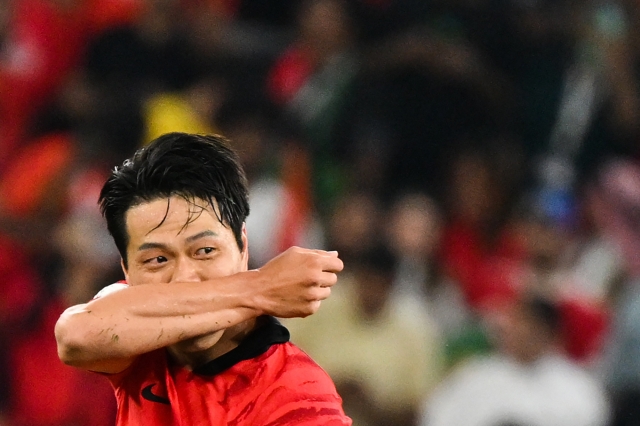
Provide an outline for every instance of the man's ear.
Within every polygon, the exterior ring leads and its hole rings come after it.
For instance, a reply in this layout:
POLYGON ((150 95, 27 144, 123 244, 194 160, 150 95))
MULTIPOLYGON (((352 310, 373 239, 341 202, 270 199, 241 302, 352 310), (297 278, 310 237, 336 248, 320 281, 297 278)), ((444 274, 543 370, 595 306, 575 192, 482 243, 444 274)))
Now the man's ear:
POLYGON ((124 261, 121 257, 121 267, 125 277, 125 279, 127 282, 127 283, 129 282, 127 269, 124 263, 124 261))
POLYGON ((248 240, 246 227, 246 223, 243 223, 242 232, 241 238, 243 243, 243 249, 242 256, 243 264, 245 269, 248 269, 249 252, 248 245, 248 240))

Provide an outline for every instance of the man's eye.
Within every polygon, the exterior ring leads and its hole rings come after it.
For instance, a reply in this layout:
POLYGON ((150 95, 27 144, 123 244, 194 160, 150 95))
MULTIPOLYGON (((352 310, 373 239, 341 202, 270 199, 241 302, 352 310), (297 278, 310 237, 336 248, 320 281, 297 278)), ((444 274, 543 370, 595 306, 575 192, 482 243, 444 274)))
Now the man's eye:
POLYGON ((167 261, 167 258, 163 256, 158 256, 145 260, 144 263, 147 264, 159 264, 163 263, 167 261))
POLYGON ((200 248, 196 253, 199 255, 207 255, 212 253, 216 250, 212 247, 203 247, 205 248, 200 248))

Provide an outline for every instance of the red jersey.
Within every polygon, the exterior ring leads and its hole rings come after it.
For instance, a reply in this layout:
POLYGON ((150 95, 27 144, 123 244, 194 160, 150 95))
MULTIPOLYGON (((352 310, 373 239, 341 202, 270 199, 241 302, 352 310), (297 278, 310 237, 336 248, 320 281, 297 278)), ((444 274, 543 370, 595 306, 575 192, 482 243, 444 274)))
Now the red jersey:
POLYGON ((290 342, 288 330, 272 317, 266 317, 266 323, 254 331, 233 350, 192 371, 173 363, 164 349, 142 355, 127 369, 121 373, 107 376, 114 387, 118 406, 117 426, 141 425, 166 426, 224 425, 247 426, 267 425, 271 426, 286 425, 351 425, 351 421, 343 412, 341 400, 330 377, 305 353, 290 342))

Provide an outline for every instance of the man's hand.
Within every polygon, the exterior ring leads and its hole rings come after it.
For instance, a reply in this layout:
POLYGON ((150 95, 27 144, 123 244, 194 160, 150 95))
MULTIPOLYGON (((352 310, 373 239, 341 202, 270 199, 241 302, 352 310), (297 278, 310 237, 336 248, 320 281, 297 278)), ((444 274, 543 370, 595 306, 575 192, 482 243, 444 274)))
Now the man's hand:
POLYGON ((292 247, 267 263, 256 271, 261 275, 257 282, 260 288, 254 288, 255 296, 255 306, 265 314, 283 318, 300 317, 305 317, 316 312, 320 306, 320 302, 330 296, 332 286, 337 282, 337 273, 341 271, 344 265, 337 252, 331 252, 292 247))

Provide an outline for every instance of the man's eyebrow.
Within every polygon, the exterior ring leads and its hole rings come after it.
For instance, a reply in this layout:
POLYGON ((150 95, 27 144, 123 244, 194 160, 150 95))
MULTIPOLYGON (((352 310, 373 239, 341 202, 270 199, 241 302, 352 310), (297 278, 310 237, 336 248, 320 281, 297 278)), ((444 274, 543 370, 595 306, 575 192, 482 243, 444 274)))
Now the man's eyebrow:
MULTIPOLYGON (((217 233, 211 230, 206 230, 193 235, 186 238, 186 242, 190 243, 197 240, 202 238, 211 236, 216 238, 218 235, 217 233)), ((165 249, 168 247, 166 244, 155 242, 146 242, 139 246, 138 251, 142 251, 152 249, 165 249)))
POLYGON ((153 242, 146 242, 139 246, 138 251, 142 251, 152 249, 165 249, 167 246, 165 244, 153 242))
POLYGON ((206 230, 193 235, 186 238, 186 242, 190 243, 201 238, 212 236, 210 237, 217 237, 218 235, 217 233, 211 230, 206 230))

